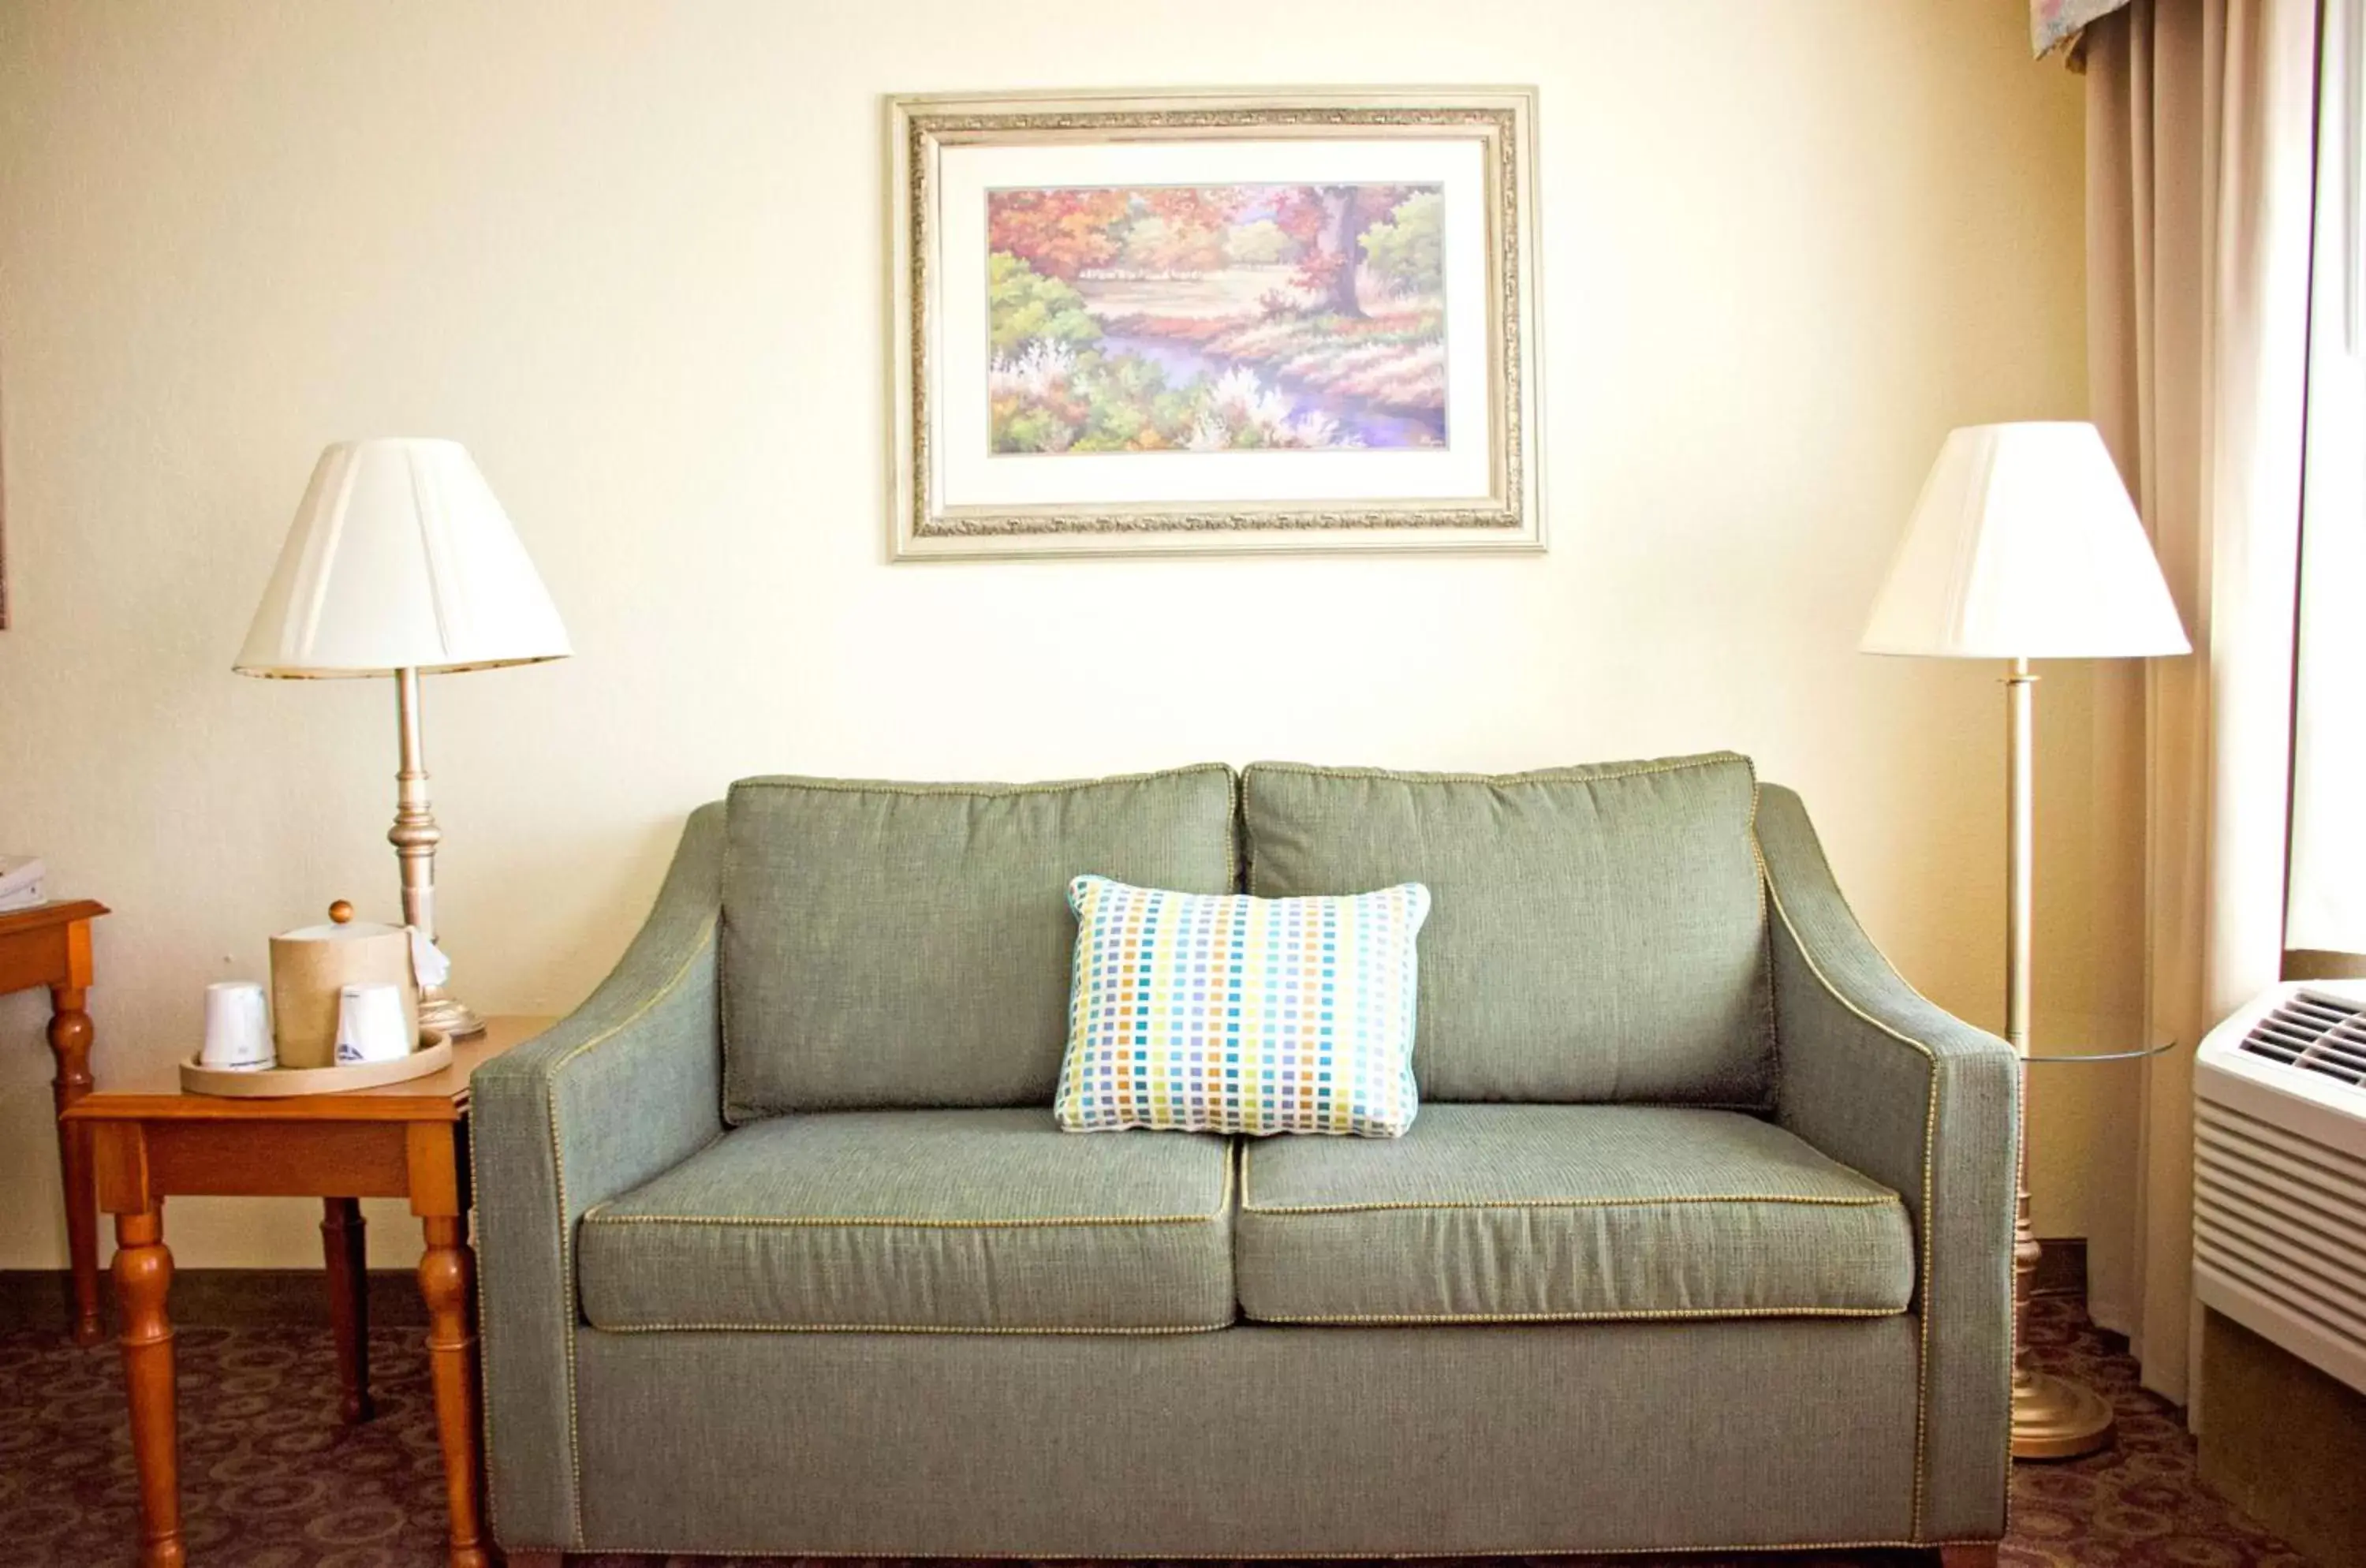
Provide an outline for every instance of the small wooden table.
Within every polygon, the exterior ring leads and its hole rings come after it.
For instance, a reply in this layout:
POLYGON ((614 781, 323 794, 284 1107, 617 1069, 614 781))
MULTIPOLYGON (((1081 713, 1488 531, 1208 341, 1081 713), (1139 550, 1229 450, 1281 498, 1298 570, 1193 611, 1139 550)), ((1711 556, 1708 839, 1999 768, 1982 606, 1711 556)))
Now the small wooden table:
POLYGON ((102 903, 82 900, 49 904, 0 915, 0 993, 46 987, 50 993, 52 1012, 46 1037, 56 1059, 53 1092, 74 1301, 73 1337, 78 1345, 95 1345, 104 1337, 100 1314, 95 1197, 87 1133, 64 1120, 66 1110, 93 1089, 89 1057, 94 1028, 84 1006, 93 976, 91 921, 110 912, 102 903))
POLYGON ((347 1421, 368 1418, 361 1197, 405 1197, 422 1221, 426 1248, 417 1273, 430 1318, 427 1340, 450 1517, 451 1568, 489 1568, 491 1561, 481 1515, 482 1475, 467 1129, 469 1075, 477 1066, 549 1026, 547 1018, 493 1018, 482 1038, 456 1044, 449 1068, 411 1082, 335 1095, 242 1100, 184 1093, 175 1077, 87 1094, 65 1111, 67 1124, 89 1130, 99 1206, 114 1215, 118 1245, 113 1265, 139 1489, 142 1568, 177 1568, 186 1562, 179 1506, 173 1333, 165 1307, 173 1265, 161 1231, 163 1200, 172 1195, 312 1196, 325 1200, 324 1247, 347 1421))

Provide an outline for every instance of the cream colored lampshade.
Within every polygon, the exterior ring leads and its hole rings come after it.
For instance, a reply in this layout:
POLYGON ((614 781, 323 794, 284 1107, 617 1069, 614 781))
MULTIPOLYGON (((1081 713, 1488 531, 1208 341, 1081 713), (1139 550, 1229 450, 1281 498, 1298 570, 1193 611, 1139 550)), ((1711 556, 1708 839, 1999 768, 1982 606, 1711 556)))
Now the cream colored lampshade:
POLYGON ((1859 646, 1865 652, 1958 658, 2042 659, 2124 657, 2186 653, 2191 647, 2142 524, 2097 429, 2085 422, 2048 422, 1971 426, 1952 431, 1930 473, 1859 646))
POLYGON ((555 607, 501 505, 464 447, 450 440, 382 438, 336 444, 323 451, 234 667, 242 674, 286 677, 369 676, 399 671, 450 671, 564 658, 572 651, 555 607))

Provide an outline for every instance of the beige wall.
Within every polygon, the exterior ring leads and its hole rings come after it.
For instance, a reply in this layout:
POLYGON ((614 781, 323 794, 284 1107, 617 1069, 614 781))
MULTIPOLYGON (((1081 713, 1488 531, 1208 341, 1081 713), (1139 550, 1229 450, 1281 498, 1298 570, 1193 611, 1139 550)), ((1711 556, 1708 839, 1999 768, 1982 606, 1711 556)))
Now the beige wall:
MULTIPOLYGON (((448 434, 470 444, 547 578, 580 650, 570 663, 430 682, 446 937, 467 994, 495 1010, 564 1009, 582 997, 627 941, 685 809, 756 770, 941 777, 1047 777, 1219 758, 1496 768, 1736 747, 1806 793, 1867 924, 1912 980, 1944 1003, 1996 1022, 2001 897, 1999 691, 1989 670, 1858 657, 1853 637, 1925 467, 1951 424, 2082 412, 2080 119, 2076 79, 2027 60, 2014 0, 1781 4, 1200 0, 1080 27, 1074 8, 919 3, 90 4, 0 2, 0 334, 17 627, 0 636, 0 845, 47 854, 62 889, 111 902, 98 953, 101 1079, 192 1048, 204 981, 262 973, 265 937, 344 895, 390 916, 391 691, 382 683, 260 683, 227 670, 317 449, 352 434, 448 434), (1549 554, 1538 559, 1324 558, 887 567, 883 554, 881 94, 900 90, 1259 81, 1538 85, 1549 554)), ((2124 972, 2126 782, 2089 676, 2048 680, 2045 1021, 2053 1035, 2108 1027, 2124 972)), ((61 1261, 39 1006, 0 1000, 0 1268, 61 1261)), ((317 1255, 307 1205, 188 1201, 171 1227, 186 1264, 303 1263, 317 1255)), ((2085 1230, 2088 1174, 2055 1107, 2043 1161, 2046 1230, 2085 1230)), ((381 1261, 408 1254, 407 1226, 381 1226, 381 1261)))

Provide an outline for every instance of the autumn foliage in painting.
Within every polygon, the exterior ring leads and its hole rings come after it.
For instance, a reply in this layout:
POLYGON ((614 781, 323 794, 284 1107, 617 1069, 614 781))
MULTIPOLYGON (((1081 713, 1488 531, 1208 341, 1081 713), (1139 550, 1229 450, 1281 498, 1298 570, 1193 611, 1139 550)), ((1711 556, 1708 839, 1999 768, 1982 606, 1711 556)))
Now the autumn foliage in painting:
POLYGON ((991 191, 988 199, 991 442, 996 453, 1443 446, 1446 437, 1443 201, 1437 186, 1349 185, 1042 188, 991 191))
POLYGON ((997 193, 989 207, 988 251, 1017 257, 1042 275, 1072 283, 1086 268, 1100 266, 1116 256, 1121 247, 1115 232, 1128 217, 1129 193, 1111 189, 1051 189, 997 193))

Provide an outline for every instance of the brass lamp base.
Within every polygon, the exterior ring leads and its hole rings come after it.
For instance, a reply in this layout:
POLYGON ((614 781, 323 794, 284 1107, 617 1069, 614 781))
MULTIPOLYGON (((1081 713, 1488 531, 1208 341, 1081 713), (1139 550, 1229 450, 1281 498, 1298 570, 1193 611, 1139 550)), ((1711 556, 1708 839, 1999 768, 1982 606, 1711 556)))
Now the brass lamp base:
POLYGON ((2112 1446, 2114 1436, 2114 1415, 2106 1401, 2087 1386, 2046 1373, 2022 1371, 2015 1375, 2012 1392, 2011 1455, 2016 1460, 2061 1460, 2079 1457, 2112 1446))
MULTIPOLYGON (((418 670, 403 669, 396 672, 400 744, 397 813, 388 837, 399 855, 404 922, 430 945, 434 944, 434 857, 442 835, 428 804, 418 670)), ((474 1011, 437 984, 422 987, 418 1013, 421 1027, 448 1034, 455 1042, 484 1034, 487 1026, 474 1011)))
POLYGON ((455 1041, 474 1038, 485 1032, 486 1025, 465 1003, 442 992, 440 987, 423 989, 420 1001, 419 1015, 422 1029, 445 1032, 455 1041))

